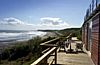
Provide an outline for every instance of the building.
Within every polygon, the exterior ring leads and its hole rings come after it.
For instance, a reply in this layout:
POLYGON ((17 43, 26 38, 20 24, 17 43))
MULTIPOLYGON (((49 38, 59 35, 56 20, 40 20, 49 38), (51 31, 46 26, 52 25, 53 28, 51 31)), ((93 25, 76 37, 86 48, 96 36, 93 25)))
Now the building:
POLYGON ((84 22, 82 26, 82 38, 83 44, 84 44, 86 49, 89 53, 94 64, 96 65, 100 65, 100 0, 92 0, 92 2, 87 10, 86 15, 84 18, 84 22))

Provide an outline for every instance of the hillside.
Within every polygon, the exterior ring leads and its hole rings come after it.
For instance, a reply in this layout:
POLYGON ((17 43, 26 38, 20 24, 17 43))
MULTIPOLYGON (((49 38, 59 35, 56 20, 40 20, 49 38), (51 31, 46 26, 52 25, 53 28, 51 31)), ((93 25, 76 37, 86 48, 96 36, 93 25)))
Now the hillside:
POLYGON ((81 28, 65 28, 67 29, 57 30, 37 30, 39 31, 48 32, 52 32, 60 36, 68 36, 71 32, 72 34, 72 36, 76 36, 77 37, 81 40, 81 32, 82 34, 81 28))

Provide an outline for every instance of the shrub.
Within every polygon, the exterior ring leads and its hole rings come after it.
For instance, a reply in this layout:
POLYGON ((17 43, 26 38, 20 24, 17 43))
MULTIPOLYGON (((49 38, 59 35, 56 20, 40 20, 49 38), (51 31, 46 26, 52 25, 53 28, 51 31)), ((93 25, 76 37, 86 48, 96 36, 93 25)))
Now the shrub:
POLYGON ((49 41, 50 40, 54 38, 48 37, 47 39, 43 39, 43 40, 39 37, 34 37, 34 38, 29 40, 26 42, 19 42, 14 45, 14 46, 4 49, 1 55, 2 56, 1 59, 4 60, 8 60, 8 62, 14 60, 12 61, 16 60, 16 63, 20 63, 21 62, 25 63, 26 60, 26 62, 31 60, 31 58, 35 58, 33 59, 35 60, 42 55, 41 53, 43 50, 44 46, 43 49, 41 46, 40 48, 40 43, 43 42, 49 41))

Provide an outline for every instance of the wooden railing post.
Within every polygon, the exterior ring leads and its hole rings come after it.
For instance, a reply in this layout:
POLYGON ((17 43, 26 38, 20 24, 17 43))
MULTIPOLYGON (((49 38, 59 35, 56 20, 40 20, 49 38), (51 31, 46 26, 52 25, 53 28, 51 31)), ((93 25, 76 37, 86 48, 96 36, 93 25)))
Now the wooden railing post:
POLYGON ((55 51, 55 64, 57 64, 57 48, 55 51))

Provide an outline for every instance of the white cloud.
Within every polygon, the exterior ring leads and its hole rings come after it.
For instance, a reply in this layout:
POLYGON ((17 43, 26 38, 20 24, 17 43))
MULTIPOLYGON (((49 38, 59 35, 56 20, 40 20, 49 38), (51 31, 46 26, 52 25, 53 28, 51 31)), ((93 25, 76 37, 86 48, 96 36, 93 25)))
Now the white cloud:
POLYGON ((39 19, 45 24, 50 24, 54 25, 58 25, 63 21, 59 18, 56 18, 47 17, 39 19))
POLYGON ((42 29, 60 29, 69 28, 70 27, 68 23, 64 22, 61 18, 55 18, 49 17, 45 17, 40 19, 41 21, 41 25, 39 26, 45 27, 42 29))
MULTIPOLYGON (((59 18, 46 17, 39 19, 41 20, 43 24, 48 24, 55 25, 59 25, 65 23, 64 21, 59 18)), ((68 25, 68 24, 67 23, 67 25, 68 25)))
POLYGON ((10 17, 8 18, 4 18, 4 19, 0 21, 0 29, 9 29, 13 30, 11 29, 16 30, 33 30, 34 29, 35 31, 34 24, 32 24, 26 23, 16 18, 10 17))
POLYGON ((18 19, 13 17, 8 17, 10 18, 4 18, 4 19, 0 21, 0 24, 7 24, 10 25, 8 24, 17 25, 34 25, 32 24, 26 23, 18 19))
POLYGON ((0 22, 0 29, 8 29, 13 30, 11 29, 16 30, 33 30, 44 29, 42 30, 49 29, 61 29, 70 28, 71 27, 68 23, 63 21, 63 20, 59 18, 55 18, 49 17, 40 18, 41 23, 37 24, 32 24, 26 23, 24 20, 24 22, 16 18, 10 17, 9 18, 5 18, 1 21, 0 22))
POLYGON ((34 25, 32 24, 26 23, 18 19, 13 17, 8 17, 10 18, 4 18, 0 23, 1 24, 7 24, 10 25, 8 24, 15 25, 34 25))
POLYGON ((23 22, 18 19, 11 17, 7 18, 4 18, 0 23, 3 24, 10 24, 15 25, 20 24, 24 24, 24 22, 23 22))

